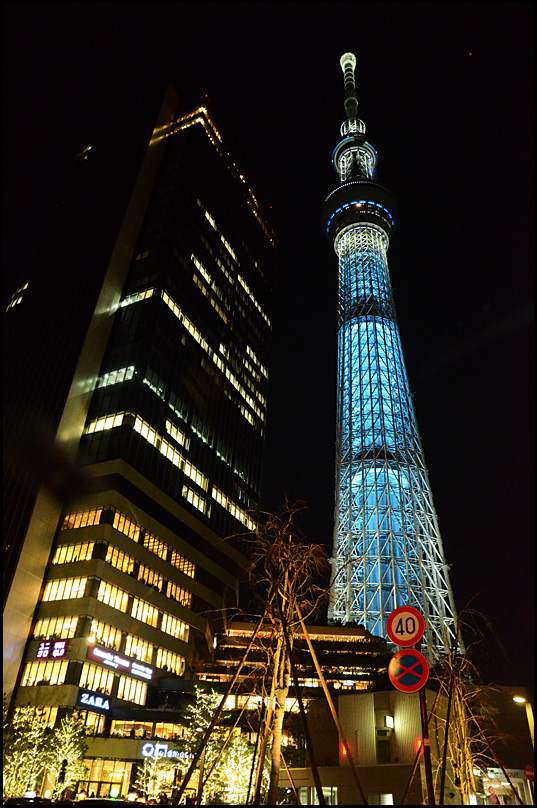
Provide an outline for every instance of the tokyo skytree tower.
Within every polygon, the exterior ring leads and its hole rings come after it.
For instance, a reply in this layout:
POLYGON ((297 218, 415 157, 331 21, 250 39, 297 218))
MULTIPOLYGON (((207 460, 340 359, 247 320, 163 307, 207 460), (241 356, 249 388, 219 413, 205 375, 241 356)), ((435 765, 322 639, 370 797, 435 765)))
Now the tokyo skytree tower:
POLYGON ((354 72, 357 59, 348 52, 341 59, 345 85, 345 108, 347 117, 341 127, 341 139, 331 157, 340 182, 324 203, 321 222, 339 258, 338 356, 335 525, 329 621, 334 624, 359 623, 374 635, 385 636, 386 618, 396 607, 412 605, 423 613, 426 627, 422 649, 433 659, 451 645, 455 632, 456 615, 445 559, 406 372, 390 282, 387 257, 389 239, 395 225, 395 202, 390 192, 376 182, 377 151, 366 141, 366 126, 358 117, 354 72))

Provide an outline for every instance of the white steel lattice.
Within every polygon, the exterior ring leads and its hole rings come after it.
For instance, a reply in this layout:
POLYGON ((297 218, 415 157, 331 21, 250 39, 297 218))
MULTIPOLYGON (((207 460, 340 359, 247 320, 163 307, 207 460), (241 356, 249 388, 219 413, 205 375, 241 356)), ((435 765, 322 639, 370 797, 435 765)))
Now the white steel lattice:
POLYGON ((333 570, 329 619, 334 623, 356 622, 365 626, 372 634, 385 636, 386 617, 398 606, 413 605, 423 613, 426 621, 425 650, 434 657, 452 642, 456 618, 444 555, 411 397, 396 320, 387 260, 388 237, 382 228, 372 224, 359 222, 344 229, 336 239, 339 267, 338 406, 336 501, 333 570))

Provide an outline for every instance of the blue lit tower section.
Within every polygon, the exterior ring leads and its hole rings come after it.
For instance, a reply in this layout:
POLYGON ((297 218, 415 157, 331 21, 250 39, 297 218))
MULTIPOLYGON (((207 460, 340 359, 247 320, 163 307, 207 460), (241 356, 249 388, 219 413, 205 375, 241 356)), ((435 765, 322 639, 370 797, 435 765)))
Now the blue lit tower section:
POLYGON ((331 156, 341 184, 325 200, 322 219, 327 235, 333 242, 339 260, 338 381, 335 525, 329 621, 335 623, 357 622, 373 634, 385 636, 386 619, 394 608, 410 604, 421 610, 426 620, 425 649, 434 657, 452 642, 456 617, 445 560, 405 368, 388 269, 387 252, 395 221, 395 202, 390 192, 376 182, 377 151, 366 141, 366 125, 358 118, 354 74, 356 57, 348 52, 340 59, 344 74, 347 118, 340 128, 342 138, 331 156))

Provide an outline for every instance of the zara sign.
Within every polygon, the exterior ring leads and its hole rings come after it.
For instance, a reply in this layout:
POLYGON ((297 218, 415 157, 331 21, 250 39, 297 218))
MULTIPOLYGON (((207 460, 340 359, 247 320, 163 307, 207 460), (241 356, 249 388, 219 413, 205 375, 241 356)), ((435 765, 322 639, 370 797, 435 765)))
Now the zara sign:
POLYGON ((110 708, 110 701, 109 697, 100 695, 94 692, 80 691, 77 703, 81 706, 84 706, 93 710, 101 710, 108 711, 110 708))

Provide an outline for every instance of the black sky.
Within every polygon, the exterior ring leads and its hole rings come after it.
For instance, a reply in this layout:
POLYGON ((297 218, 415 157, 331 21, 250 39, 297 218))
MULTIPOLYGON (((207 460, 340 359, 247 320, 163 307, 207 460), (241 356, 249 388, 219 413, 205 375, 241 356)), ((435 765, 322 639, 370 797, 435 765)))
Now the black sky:
POLYGON ((336 256, 320 230, 320 207, 336 183, 330 160, 344 116, 340 55, 349 49, 357 55, 358 112, 379 155, 379 179, 399 199, 400 221, 389 250, 390 267, 403 346, 458 609, 471 605, 489 616, 505 654, 492 650, 485 661, 485 678, 533 688, 533 4, 279 3, 5 4, 4 8, 4 237, 5 295, 24 274, 24 260, 47 211, 59 195, 72 158, 84 145, 113 131, 149 131, 169 81, 177 88, 185 112, 208 94, 210 109, 234 158, 272 214, 278 232, 275 337, 268 434, 266 507, 275 509, 285 498, 306 500, 311 512, 306 524, 311 540, 331 543, 334 476, 334 432, 336 341, 336 256))

